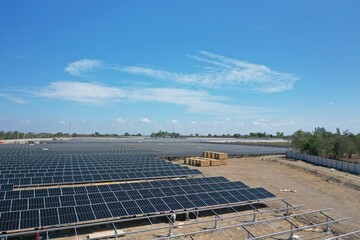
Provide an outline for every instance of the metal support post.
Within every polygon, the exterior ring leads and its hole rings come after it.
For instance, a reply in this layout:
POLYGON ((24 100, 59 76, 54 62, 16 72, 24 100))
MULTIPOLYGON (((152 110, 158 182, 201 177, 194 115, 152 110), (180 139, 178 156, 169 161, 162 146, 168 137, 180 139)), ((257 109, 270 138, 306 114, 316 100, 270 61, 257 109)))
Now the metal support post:
POLYGON ((116 228, 114 223, 112 223, 113 229, 114 227, 115 234, 118 234, 118 232, 116 228))
POLYGON ((294 207, 292 205, 285 200, 281 200, 286 204, 286 215, 289 215, 289 207, 294 207))
POLYGON ((254 209, 253 218, 253 222, 256 222, 256 215, 257 211, 258 210, 254 209))
POLYGON ((172 217, 168 217, 169 223, 169 229, 168 236, 172 236, 173 235, 172 231, 174 226, 173 224, 173 220, 172 217))
POLYGON ((217 229, 218 227, 218 217, 219 216, 215 215, 215 224, 214 228, 217 229))
POLYGON ((194 213, 196 220, 198 217, 198 213, 199 215, 198 211, 195 211, 194 213))
POLYGON ((329 221, 331 220, 334 221, 336 220, 333 218, 321 211, 320 213, 324 216, 326 217, 326 222, 324 232, 329 233, 331 232, 329 221))
POLYGON ((290 223, 291 229, 290 235, 289 239, 294 239, 294 230, 293 232, 294 228, 293 224, 290 223))
POLYGON ((326 214, 326 222, 327 222, 325 226, 324 232, 329 233, 331 232, 329 225, 329 218, 326 214))
POLYGON ((169 224, 169 229, 168 236, 172 236, 172 223, 170 219, 169 224))

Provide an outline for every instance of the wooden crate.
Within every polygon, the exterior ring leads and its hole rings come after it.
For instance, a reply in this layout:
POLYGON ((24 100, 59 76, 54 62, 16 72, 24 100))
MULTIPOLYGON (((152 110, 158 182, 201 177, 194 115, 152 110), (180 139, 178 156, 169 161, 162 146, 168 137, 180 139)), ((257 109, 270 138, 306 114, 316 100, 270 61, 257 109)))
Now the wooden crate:
POLYGON ((211 162, 210 164, 210 160, 206 159, 199 159, 199 166, 203 167, 207 167, 210 166, 211 162))
POLYGON ((190 161, 190 165, 196 166, 197 164, 197 159, 193 158, 191 158, 190 161))
POLYGON ((228 154, 226 153, 218 153, 218 158, 216 158, 221 160, 223 159, 225 159, 223 160, 228 159, 228 154))
POLYGON ((213 166, 220 166, 221 163, 220 160, 217 160, 211 159, 210 163, 212 167, 213 166))
POLYGON ((228 165, 228 160, 226 159, 223 159, 219 160, 221 165, 228 165))

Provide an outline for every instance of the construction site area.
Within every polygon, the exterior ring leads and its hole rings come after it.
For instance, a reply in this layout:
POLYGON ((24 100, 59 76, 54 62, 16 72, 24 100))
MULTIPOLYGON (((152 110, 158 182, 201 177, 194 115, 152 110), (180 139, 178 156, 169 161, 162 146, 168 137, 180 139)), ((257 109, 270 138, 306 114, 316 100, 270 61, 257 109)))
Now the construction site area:
POLYGON ((41 143, 34 145, 0 145, 1 176, 0 183, 0 239, 141 239, 360 239, 360 176, 288 158, 285 157, 286 148, 200 143, 183 140, 176 141, 151 140, 93 141, 69 141, 65 143, 41 143))

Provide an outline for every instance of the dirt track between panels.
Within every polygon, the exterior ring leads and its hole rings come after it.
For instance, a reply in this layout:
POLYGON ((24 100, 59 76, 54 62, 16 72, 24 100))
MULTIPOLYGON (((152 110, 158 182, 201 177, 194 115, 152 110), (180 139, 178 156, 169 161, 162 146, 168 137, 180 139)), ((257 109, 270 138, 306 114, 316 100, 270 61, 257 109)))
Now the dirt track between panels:
POLYGON ((224 176, 230 180, 237 180, 243 182, 251 187, 263 187, 274 193, 279 197, 292 197, 301 203, 305 204, 304 210, 309 210, 330 208, 343 215, 351 219, 333 227, 336 232, 348 232, 360 229, 360 176, 354 175, 332 170, 328 168, 317 166, 300 161, 287 160, 284 156, 271 155, 273 156, 268 156, 237 158, 229 159, 229 164, 216 167, 195 167, 204 173, 205 176, 224 176), (297 193, 279 191, 283 189, 295 190, 297 193))

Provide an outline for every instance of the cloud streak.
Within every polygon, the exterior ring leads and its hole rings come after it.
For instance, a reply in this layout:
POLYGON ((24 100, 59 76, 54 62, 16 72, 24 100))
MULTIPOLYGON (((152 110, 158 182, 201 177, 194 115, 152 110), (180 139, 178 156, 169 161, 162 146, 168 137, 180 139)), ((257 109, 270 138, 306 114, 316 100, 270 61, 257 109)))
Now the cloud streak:
POLYGON ((82 59, 70 63, 65 67, 65 71, 75 76, 83 76, 85 73, 101 69, 104 65, 104 64, 101 60, 93 59, 82 59))
POLYGON ((273 109, 267 109, 248 106, 242 106, 225 103, 226 98, 219 96, 212 96, 207 91, 201 90, 193 90, 177 88, 125 88, 105 86, 95 83, 74 82, 68 81, 64 81, 62 82, 54 82, 34 93, 37 96, 46 98, 83 103, 96 104, 104 104, 122 102, 155 102, 175 104, 186 107, 189 112, 214 115, 229 114, 234 114, 243 117, 252 116, 256 113, 274 111, 273 109))
POLYGON ((145 117, 141 117, 139 120, 141 121, 139 122, 146 123, 150 123, 151 121, 149 119, 145 117))
POLYGON ((140 75, 151 77, 162 80, 174 82, 185 85, 197 86, 214 89, 230 89, 268 93, 281 92, 293 89, 294 84, 298 79, 295 75, 287 73, 283 73, 275 71, 264 65, 255 64, 219 55, 204 51, 200 51, 197 55, 189 55, 190 58, 202 62, 206 64, 202 72, 186 74, 186 73, 174 72, 147 67, 131 66, 119 67, 118 69, 125 72, 140 75))
POLYGON ((15 96, 11 94, 3 93, 0 92, 0 97, 8 100, 19 104, 23 104, 27 103, 27 101, 20 97, 15 96))

